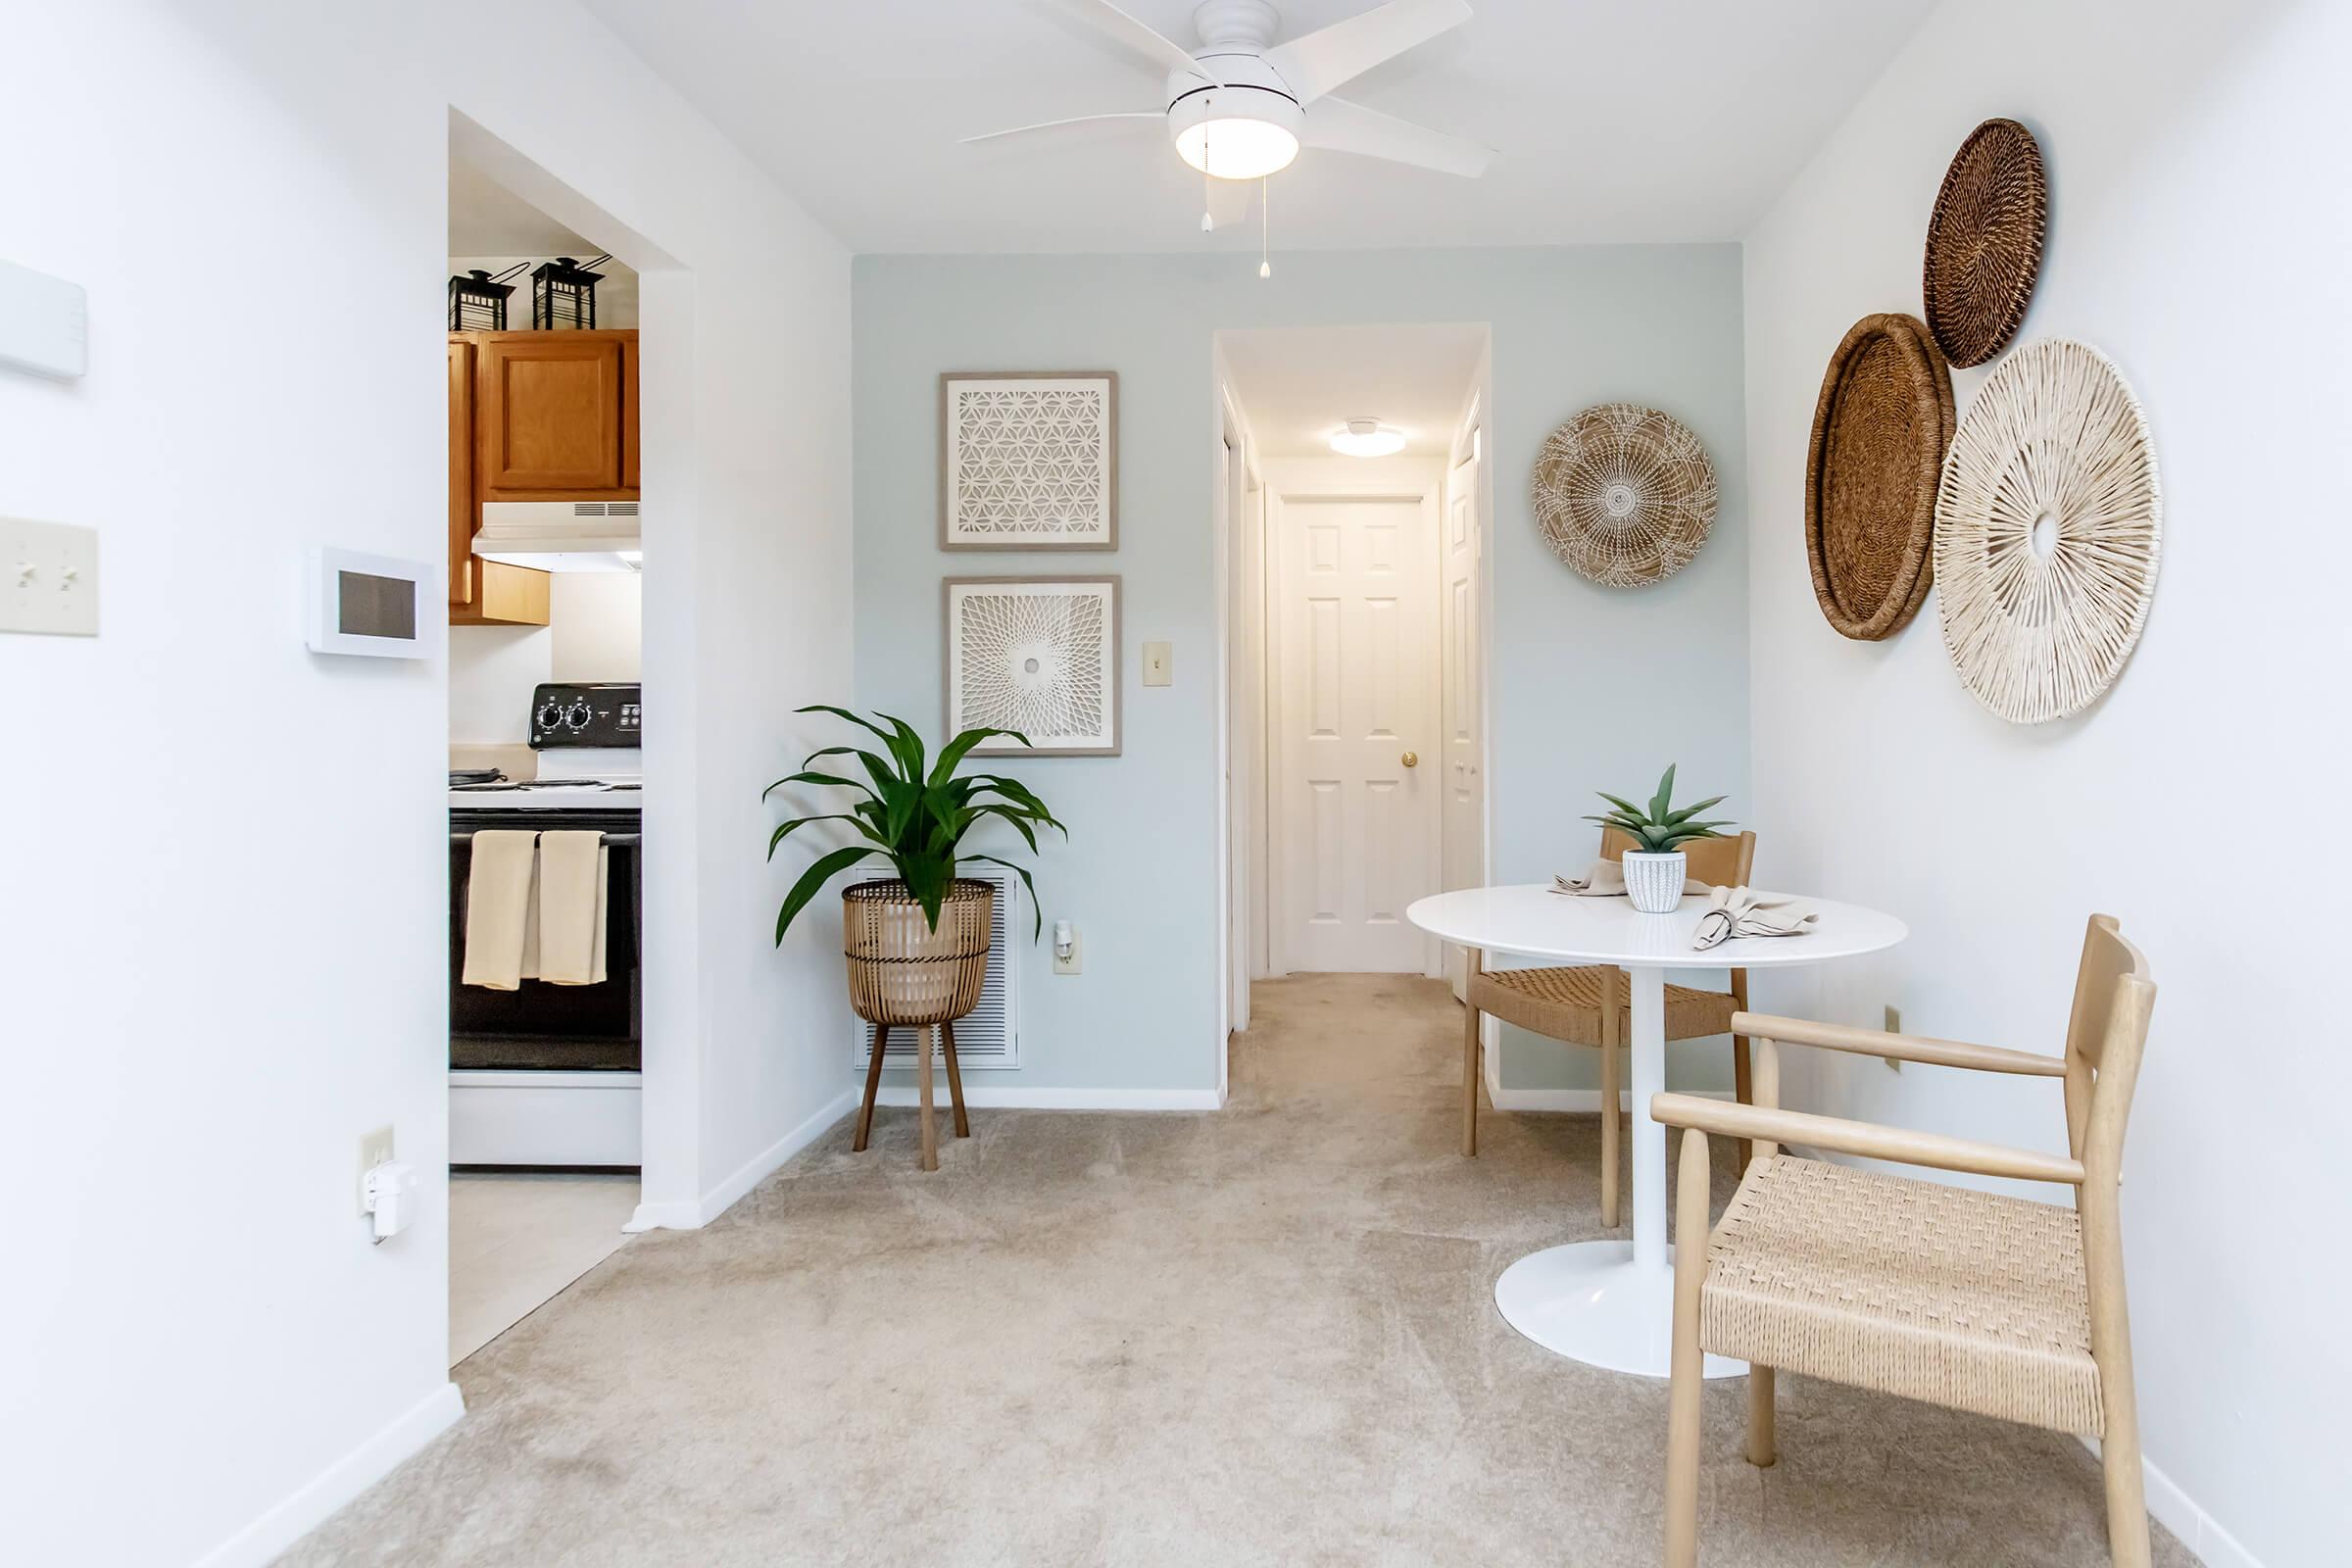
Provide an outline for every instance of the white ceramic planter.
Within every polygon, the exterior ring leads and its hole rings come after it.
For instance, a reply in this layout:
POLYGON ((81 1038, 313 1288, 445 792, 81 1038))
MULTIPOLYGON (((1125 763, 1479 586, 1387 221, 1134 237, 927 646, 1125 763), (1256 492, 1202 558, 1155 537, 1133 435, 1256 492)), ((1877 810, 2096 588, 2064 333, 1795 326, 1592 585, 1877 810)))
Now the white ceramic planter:
POLYGON ((1687 872, 1687 855, 1678 850, 1669 853, 1628 852, 1622 856, 1622 865, 1630 902, 1637 910, 1648 913, 1666 913, 1676 910, 1683 894, 1687 872))

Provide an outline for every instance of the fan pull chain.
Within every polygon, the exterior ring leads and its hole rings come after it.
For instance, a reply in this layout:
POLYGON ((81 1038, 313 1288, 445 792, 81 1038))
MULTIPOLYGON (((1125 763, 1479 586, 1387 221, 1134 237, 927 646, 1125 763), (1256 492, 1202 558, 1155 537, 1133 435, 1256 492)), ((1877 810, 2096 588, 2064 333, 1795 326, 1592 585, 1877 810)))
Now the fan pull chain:
POLYGON ((1208 233, 1214 229, 1213 209, 1213 191, 1212 176, 1203 169, 1203 210, 1200 221, 1200 230, 1208 233))
POLYGON ((1270 277, 1270 178, 1261 177, 1261 262, 1257 275, 1262 279, 1270 277))

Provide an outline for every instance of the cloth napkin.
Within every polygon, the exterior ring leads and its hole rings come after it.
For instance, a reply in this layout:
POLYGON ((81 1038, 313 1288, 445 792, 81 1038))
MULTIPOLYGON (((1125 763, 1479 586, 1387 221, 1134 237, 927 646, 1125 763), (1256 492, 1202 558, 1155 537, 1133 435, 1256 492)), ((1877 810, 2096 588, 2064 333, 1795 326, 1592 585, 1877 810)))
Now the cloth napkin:
MULTIPOLYGON (((1556 875, 1550 892, 1565 896, 1592 897, 1620 897, 1628 895, 1622 865, 1618 860, 1597 860, 1584 878, 1575 878, 1556 875)), ((1712 885, 1686 875, 1684 892, 1688 894, 1704 891, 1712 885)))
POLYGON ((1786 937, 1801 935, 1817 922, 1818 911, 1801 908, 1785 899, 1761 899, 1749 887, 1713 887, 1694 932, 1692 947, 1696 950, 1710 949, 1733 937, 1786 937))

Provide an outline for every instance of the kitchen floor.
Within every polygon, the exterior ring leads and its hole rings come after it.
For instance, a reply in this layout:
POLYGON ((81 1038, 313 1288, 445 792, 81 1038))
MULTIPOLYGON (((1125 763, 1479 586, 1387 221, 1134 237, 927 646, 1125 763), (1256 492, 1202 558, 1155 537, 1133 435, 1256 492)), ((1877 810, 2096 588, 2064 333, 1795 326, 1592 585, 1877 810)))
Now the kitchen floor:
POLYGON ((616 1250, 628 1240, 620 1228, 633 1214, 641 1189, 638 1175, 561 1172, 452 1173, 450 1183, 450 1362, 455 1366, 513 1327, 616 1250))

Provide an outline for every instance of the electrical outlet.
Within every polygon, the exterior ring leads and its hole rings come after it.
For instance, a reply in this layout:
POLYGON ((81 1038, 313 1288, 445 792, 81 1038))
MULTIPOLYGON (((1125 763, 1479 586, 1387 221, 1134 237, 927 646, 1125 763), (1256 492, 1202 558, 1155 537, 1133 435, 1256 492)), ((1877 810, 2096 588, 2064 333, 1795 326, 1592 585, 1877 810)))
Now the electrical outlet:
POLYGON ((1057 932, 1052 971, 1056 975, 1077 975, 1082 973, 1083 956, 1083 938, 1073 925, 1069 931, 1068 954, 1066 957, 1061 955, 1057 932))
POLYGON ((368 1213, 363 1191, 366 1174, 378 1165, 395 1159, 395 1142, 394 1127, 387 1125, 365 1134, 360 1141, 359 1183, 355 1185, 355 1199, 363 1215, 368 1213))
MULTIPOLYGON (((1884 1027, 1886 1032, 1892 1034, 1902 1033, 1900 1008, 1889 1003, 1884 1009, 1884 1027)), ((1902 1060, 1894 1055, 1881 1058, 1889 1069, 1899 1072, 1902 1067, 1902 1060)))

